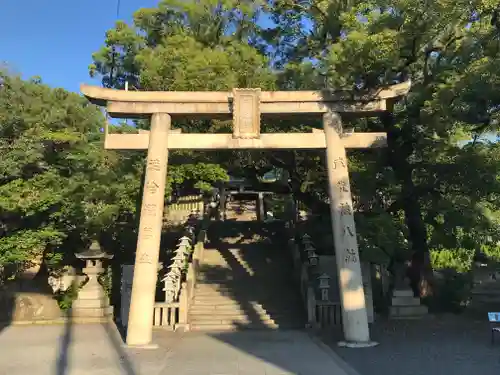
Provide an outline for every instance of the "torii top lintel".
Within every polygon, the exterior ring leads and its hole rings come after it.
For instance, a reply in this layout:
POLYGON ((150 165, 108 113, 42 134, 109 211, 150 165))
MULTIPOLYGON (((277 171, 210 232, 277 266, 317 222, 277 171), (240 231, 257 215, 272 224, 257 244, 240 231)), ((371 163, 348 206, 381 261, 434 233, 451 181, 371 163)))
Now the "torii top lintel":
POLYGON ((387 110, 387 100, 406 95, 410 88, 411 83, 408 81, 403 83, 394 85, 365 94, 358 94, 354 92, 325 90, 321 91, 262 91, 258 89, 236 89, 232 92, 204 91, 193 92, 179 91, 129 91, 104 88, 82 84, 81 91, 90 101, 97 105, 106 106, 110 116, 120 118, 143 116, 161 112, 173 115, 231 115, 233 101, 238 92, 253 92, 258 96, 261 115, 275 114, 322 113, 329 111, 344 113, 360 112, 361 116, 366 116, 368 112, 378 112, 387 110))
MULTIPOLYGON (((182 92, 128 91, 102 88, 94 86, 81 85, 81 92, 94 104, 105 106, 109 115, 116 118, 147 117, 155 114, 166 113, 174 117, 203 116, 233 118, 233 134, 181 134, 172 131, 168 138, 168 149, 233 149, 300 148, 305 149, 326 147, 324 136, 320 130, 312 133, 260 134, 260 117, 268 115, 299 114, 322 114, 330 112, 368 116, 388 110, 387 101, 407 94, 411 85, 409 81, 362 95, 346 91, 262 91, 258 89, 235 89, 231 92, 182 92)), ((149 140, 149 132, 140 132, 140 134, 109 134, 106 129, 105 149, 147 149, 149 140)), ((344 147, 354 148, 381 147, 385 145, 385 133, 354 133, 343 139, 344 147)))

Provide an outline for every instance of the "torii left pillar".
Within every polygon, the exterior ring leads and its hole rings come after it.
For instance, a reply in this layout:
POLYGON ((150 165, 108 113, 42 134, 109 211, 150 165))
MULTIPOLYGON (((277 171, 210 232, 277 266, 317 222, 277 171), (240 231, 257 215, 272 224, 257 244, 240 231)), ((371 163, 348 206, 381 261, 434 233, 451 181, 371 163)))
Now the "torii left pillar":
POLYGON ((170 114, 163 113, 153 113, 151 120, 151 126, 147 157, 147 166, 145 178, 135 262, 130 307, 126 340, 127 345, 132 346, 147 347, 152 346, 153 319, 161 234, 163 219, 165 185, 166 183, 168 159, 168 150, 167 145, 171 122, 170 114))

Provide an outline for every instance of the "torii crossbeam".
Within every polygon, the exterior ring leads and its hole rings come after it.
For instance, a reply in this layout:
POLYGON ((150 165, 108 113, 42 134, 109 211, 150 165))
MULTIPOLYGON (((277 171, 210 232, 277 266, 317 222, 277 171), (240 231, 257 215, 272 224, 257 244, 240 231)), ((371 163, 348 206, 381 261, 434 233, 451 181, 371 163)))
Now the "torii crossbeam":
POLYGON ((151 117, 151 131, 142 131, 137 134, 109 134, 107 127, 105 133, 105 149, 147 149, 147 166, 141 212, 128 325, 127 345, 142 346, 151 344, 158 261, 164 204, 164 196, 168 159, 168 150, 181 149, 213 150, 220 149, 326 149, 331 214, 342 307, 345 341, 354 346, 371 346, 360 266, 345 148, 359 148, 382 147, 386 145, 386 133, 355 133, 347 134, 342 132, 341 116, 373 116, 390 109, 392 100, 407 94, 410 88, 410 81, 363 95, 357 95, 350 92, 316 91, 286 91, 268 92, 257 89, 235 89, 231 92, 146 92, 115 90, 83 85, 80 90, 92 102, 106 107, 109 115, 120 118, 151 117), (261 117, 281 116, 286 114, 315 116, 323 115, 323 130, 316 129, 311 133, 280 133, 260 134, 261 117), (184 134, 170 128, 172 118, 183 118, 191 116, 233 119, 233 134, 184 134))

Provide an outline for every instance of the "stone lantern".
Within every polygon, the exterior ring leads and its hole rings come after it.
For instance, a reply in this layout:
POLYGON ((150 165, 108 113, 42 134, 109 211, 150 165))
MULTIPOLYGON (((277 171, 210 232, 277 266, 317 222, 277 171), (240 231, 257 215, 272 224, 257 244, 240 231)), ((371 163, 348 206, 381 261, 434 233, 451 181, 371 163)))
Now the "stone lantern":
POLYGON ((304 247, 304 250, 307 254, 308 258, 314 254, 316 249, 311 243, 306 243, 304 247))
POLYGON ((319 257, 314 250, 308 252, 308 256, 309 264, 311 267, 317 266, 318 264, 319 257))
POLYGON ((312 244, 312 241, 310 235, 307 234, 307 233, 302 236, 302 243, 305 245, 309 243, 310 244, 312 244))
POLYGON ((173 265, 169 266, 170 270, 162 280, 164 282, 164 286, 163 290, 165 293, 165 301, 168 303, 174 302, 177 296, 177 294, 180 288, 181 282, 181 276, 182 274, 180 268, 175 264, 171 264, 173 265))
POLYGON ((181 247, 183 246, 187 248, 190 248, 191 246, 191 239, 188 237, 186 236, 184 236, 180 238, 180 241, 178 245, 177 246, 181 247))
POLYGON ((175 291, 178 279, 177 278, 174 274, 169 273, 162 281, 164 282, 164 286, 163 290, 165 293, 165 302, 170 303, 174 301, 175 295, 175 291))
POLYGON ((76 317, 87 318, 96 318, 100 319, 109 318, 112 314, 112 306, 109 305, 109 300, 103 288, 98 281, 98 277, 104 270, 101 263, 105 259, 110 259, 114 256, 106 253, 102 250, 98 241, 93 241, 88 250, 75 254, 76 257, 86 262, 86 267, 82 269, 83 273, 89 278, 86 284, 79 290, 77 299, 72 303, 72 315, 76 317))
POLYGON ((178 256, 179 254, 184 257, 187 258, 190 253, 191 248, 189 247, 191 246, 186 246, 182 244, 178 244, 176 249, 174 251, 175 256, 178 256))
POLYGON ((186 258, 183 252, 183 249, 179 247, 175 253, 175 255, 172 259, 172 263, 170 267, 169 265, 169 268, 177 268, 182 269, 186 258))
POLYGON ((319 287, 321 294, 321 300, 324 301, 328 301, 329 299, 330 280, 330 276, 325 273, 322 274, 322 275, 318 277, 319 283, 319 287))

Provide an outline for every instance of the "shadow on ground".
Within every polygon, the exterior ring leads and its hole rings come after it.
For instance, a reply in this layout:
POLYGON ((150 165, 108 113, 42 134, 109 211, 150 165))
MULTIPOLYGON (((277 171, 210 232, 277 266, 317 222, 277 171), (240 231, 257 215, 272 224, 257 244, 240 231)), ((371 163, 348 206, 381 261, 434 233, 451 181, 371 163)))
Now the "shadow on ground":
POLYGON ((177 375, 197 374, 201 375, 216 374, 247 375, 283 375, 288 374, 323 375, 327 374, 346 375, 342 368, 328 352, 323 350, 314 342, 310 338, 306 332, 297 330, 281 331, 255 331, 210 333, 205 334, 195 333, 187 333, 175 343, 175 353, 171 358, 167 368, 177 375))
MULTIPOLYGON (((294 374, 321 375, 329 373, 344 375, 333 358, 310 339, 307 333, 301 330, 262 330, 205 334, 162 331, 155 331, 154 339, 160 348, 156 350, 136 350, 124 348, 122 339, 114 324, 77 324, 69 311, 64 325, 38 325, 6 328, 0 336, 1 357, 0 368, 10 375, 66 375, 87 373, 93 375, 186 374, 232 374, 273 375, 294 374)), ((269 225, 228 222, 211 228, 210 238, 213 251, 219 251, 229 266, 232 274, 246 279, 246 286, 241 289, 235 283, 231 293, 251 321, 259 326, 260 318, 249 302, 253 300, 261 303, 277 323, 289 324, 289 320, 281 320, 283 316, 274 312, 291 312, 283 308, 295 308, 302 325, 303 312, 297 286, 293 284, 290 264, 283 264, 289 257, 284 241, 280 243, 282 222, 269 225), (290 291, 290 301, 281 295, 276 296, 275 291, 290 291), (252 275, 242 266, 242 261, 253 270, 252 275), (234 249, 238 250, 239 258, 235 256, 234 249)), ((226 271, 214 268, 216 278, 226 271)))
POLYGON ((491 346, 489 325, 486 316, 479 320, 465 315, 454 315, 449 314, 417 320, 380 320, 372 326, 371 334, 374 341, 380 342, 379 346, 372 348, 351 350, 337 347, 336 342, 340 339, 338 333, 324 335, 324 341, 330 345, 344 360, 363 375, 385 375, 390 374, 413 375, 431 375, 452 374, 456 375, 483 374, 500 374, 500 342, 495 346, 491 346), (359 360, 362 355, 363 361, 359 360))

